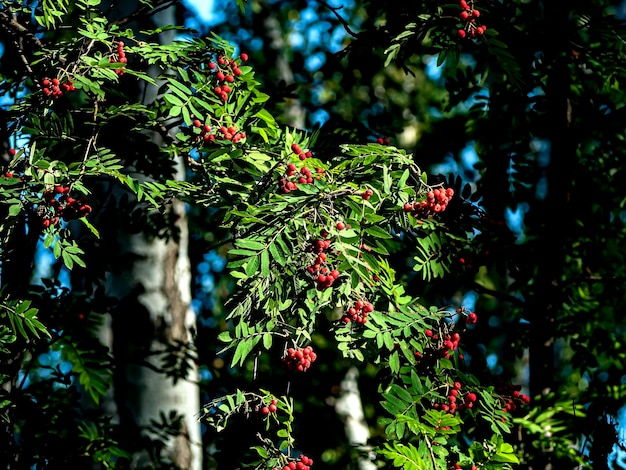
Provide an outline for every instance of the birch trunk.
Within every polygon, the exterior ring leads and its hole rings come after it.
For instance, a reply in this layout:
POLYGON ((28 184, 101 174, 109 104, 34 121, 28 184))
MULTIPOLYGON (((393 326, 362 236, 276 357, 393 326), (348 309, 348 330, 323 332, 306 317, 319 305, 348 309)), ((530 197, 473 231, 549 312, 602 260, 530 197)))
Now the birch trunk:
POLYGON ((367 446, 370 435, 368 426, 364 415, 358 382, 358 369, 352 366, 347 372, 343 380, 340 385, 340 395, 336 400, 334 404, 335 410, 337 414, 343 422, 346 436, 350 445, 358 448, 363 451, 364 456, 359 459, 357 464, 359 470, 374 470, 378 467, 366 456, 370 453, 374 454, 371 446, 367 446))
POLYGON ((197 367, 194 361, 185 378, 175 381, 160 371, 160 358, 167 345, 178 344, 183 350, 193 344, 192 332, 195 326, 195 314, 190 307, 191 295, 190 285, 191 272, 187 249, 187 222, 183 203, 175 200, 169 209, 177 215, 178 240, 150 239, 143 233, 118 236, 121 248, 119 269, 109 274, 107 284, 109 295, 120 299, 120 307, 113 316, 110 340, 115 361, 118 365, 115 378, 115 403, 121 424, 126 427, 144 429, 153 422, 161 422, 161 415, 169 416, 171 411, 183 417, 177 435, 166 441, 166 455, 178 468, 201 470, 201 437, 196 415, 200 408, 197 367))
MULTIPOLYGON (((184 203, 174 199, 167 208, 171 219, 175 221, 175 236, 167 239, 149 236, 146 232, 130 233, 122 227, 118 228, 113 244, 119 247, 112 269, 107 275, 106 288, 109 296, 119 299, 119 305, 101 331, 101 339, 111 350, 115 364, 113 393, 102 403, 106 413, 121 425, 122 431, 131 441, 121 443, 142 450, 132 468, 148 466, 151 459, 146 437, 161 439, 165 445, 162 456, 177 468, 188 470, 202 470, 202 444, 201 429, 197 417, 200 407, 199 379, 193 344, 196 319, 191 304, 191 267, 188 252, 188 226, 184 203), (181 375, 169 376, 162 369, 162 359, 171 354, 177 355, 180 360, 185 354, 194 358, 181 375), (166 433, 164 422, 171 423, 174 416, 181 417, 171 435, 166 433)), ((152 20, 156 27, 176 23, 175 7, 169 7, 152 16, 152 20)), ((151 86, 142 93, 145 103, 155 99, 156 88, 151 86)), ((166 32, 161 35, 162 43, 172 42, 175 32, 166 32)), ((177 178, 184 178, 184 164, 179 160, 177 178)), ((123 4, 123 9, 138 5, 136 1, 123 4)))

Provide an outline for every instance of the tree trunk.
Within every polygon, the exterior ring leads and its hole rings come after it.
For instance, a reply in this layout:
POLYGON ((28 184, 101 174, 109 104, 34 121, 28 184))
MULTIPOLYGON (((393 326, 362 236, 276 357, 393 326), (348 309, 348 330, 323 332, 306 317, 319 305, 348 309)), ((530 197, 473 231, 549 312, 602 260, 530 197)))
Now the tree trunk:
POLYGON ((195 416, 200 409, 197 368, 194 360, 190 362, 186 377, 175 380, 160 370, 162 355, 188 353, 193 341, 191 333, 195 326, 195 314, 191 308, 190 265, 187 253, 187 224, 183 202, 174 201, 170 208, 178 217, 179 240, 148 239, 143 233, 132 235, 119 235, 121 248, 119 269, 108 276, 107 283, 109 294, 120 299, 120 305, 113 315, 112 330, 112 349, 117 367, 115 378, 115 402, 121 425, 135 433, 154 422, 163 422, 162 416, 169 417, 172 412, 182 417, 177 435, 167 440, 167 454, 171 462, 184 469, 201 469, 201 443, 200 428, 195 416), (181 348, 173 352, 165 352, 168 345, 181 348))
POLYGON ((346 436, 350 445, 358 448, 363 451, 365 455, 359 458, 358 463, 359 470, 373 470, 377 468, 375 464, 366 455, 373 452, 373 449, 367 445, 370 436, 368 426, 365 420, 360 394, 358 382, 358 369, 352 366, 347 372, 343 380, 340 385, 340 395, 334 403, 335 410, 338 416, 343 420, 346 436))
MULTIPOLYGON (((119 252, 111 254, 113 267, 106 277, 107 294, 120 300, 108 323, 102 326, 100 338, 111 350, 115 363, 113 392, 101 405, 119 423, 126 440, 121 442, 122 446, 141 451, 132 467, 141 467, 155 461, 158 465, 169 462, 179 469, 202 470, 202 446, 201 429, 197 417, 200 407, 199 378, 193 337, 196 325, 195 313, 191 307, 191 269, 188 251, 188 224, 184 203, 174 199, 166 209, 170 220, 174 220, 174 236, 163 238, 151 236, 145 232, 133 233, 120 226, 105 246, 119 246, 119 252), (166 444, 161 457, 152 447, 160 442, 166 444)), ((156 27, 176 23, 175 7, 168 7, 152 17, 156 27)), ((150 87, 142 93, 145 102, 154 101, 156 88, 150 87)), ((161 35, 161 42, 172 42, 175 32, 166 32, 161 35)), ((184 165, 180 160, 176 177, 184 178, 184 165)))
MULTIPOLYGON (((567 62, 567 53, 570 47, 566 33, 569 21, 569 11, 567 7, 553 2, 544 2, 546 27, 546 63, 550 64, 547 86, 549 154, 550 159, 545 175, 548 187, 543 203, 537 210, 537 239, 539 244, 536 248, 543 262, 537 268, 532 298, 528 305, 531 325, 530 360, 530 391, 533 396, 546 396, 555 390, 555 342, 557 331, 558 314, 564 299, 562 280, 566 255, 566 236, 569 231, 568 227, 573 219, 569 215, 569 196, 571 189, 571 169, 577 162, 574 140, 570 136, 569 84, 570 80, 567 62)), ((553 469, 551 453, 537 453, 531 465, 534 470, 553 469)))

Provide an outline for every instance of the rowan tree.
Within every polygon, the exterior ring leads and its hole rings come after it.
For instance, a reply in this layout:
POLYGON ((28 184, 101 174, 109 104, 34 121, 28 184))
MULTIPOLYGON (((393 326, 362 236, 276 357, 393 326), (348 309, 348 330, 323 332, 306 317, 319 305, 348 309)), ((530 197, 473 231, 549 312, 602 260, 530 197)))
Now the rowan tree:
POLYGON ((1 8, 2 76, 5 161, 1 179, 2 304, 0 334, 4 459, 12 469, 96 465, 111 468, 201 468, 193 418, 205 425, 204 468, 416 468, 494 468, 605 465, 616 436, 610 419, 622 404, 621 357, 605 347, 618 344, 624 326, 614 316, 623 302, 623 268, 618 248, 623 232, 622 195, 604 179, 621 174, 621 62, 621 43, 597 40, 623 37, 623 24, 610 16, 609 2, 555 6, 548 2, 460 2, 451 6, 418 1, 389 12, 380 2, 361 3, 349 13, 320 1, 320 11, 352 39, 321 71, 322 81, 342 97, 335 105, 300 100, 305 109, 324 108, 330 118, 322 128, 287 126, 280 90, 271 88, 262 63, 271 56, 213 35, 197 36, 177 24, 150 26, 151 19, 176 2, 140 2, 133 11, 95 0, 24 5, 5 1, 1 8), (190 299, 181 291, 169 298, 151 284, 162 283, 166 293, 190 282, 184 262, 187 216, 191 216, 195 250, 222 254, 226 260, 224 305, 198 314, 213 321, 210 329, 189 325, 190 299), (123 385, 129 374, 160 374, 164 388, 197 382, 196 369, 213 375, 203 382, 202 404, 194 418, 176 403, 162 403, 123 385), (360 440, 335 430, 319 435, 319 423, 341 424, 337 403, 346 391, 338 382, 360 368, 366 437, 360 440), (416 82, 420 76, 440 109, 421 129, 420 138, 405 140, 416 120, 398 111, 412 106, 394 87, 416 82), (430 171, 434 155, 457 154, 472 141, 483 165, 475 182, 430 171), (382 118, 355 124, 364 91, 383 100, 382 118), (526 349, 531 356, 529 390, 511 381, 526 349), (516 233, 505 220, 506 211, 526 206, 526 230, 516 233), (328 79, 333 71, 364 70, 366 85, 328 79), (436 57, 446 90, 425 75, 422 57, 436 57), (494 350, 504 368, 499 374, 482 362, 494 350), (136 407, 152 407, 149 422, 131 418, 136 407), (163 257, 165 277, 150 276, 151 263, 163 257), (553 361, 558 350, 571 355, 575 369, 553 361), (482 295, 474 307, 463 305, 461 291, 482 295), (154 243, 136 251, 137 236, 154 243), (170 42, 162 36, 178 32, 182 37, 170 42), (173 241, 177 251, 155 248, 173 241))

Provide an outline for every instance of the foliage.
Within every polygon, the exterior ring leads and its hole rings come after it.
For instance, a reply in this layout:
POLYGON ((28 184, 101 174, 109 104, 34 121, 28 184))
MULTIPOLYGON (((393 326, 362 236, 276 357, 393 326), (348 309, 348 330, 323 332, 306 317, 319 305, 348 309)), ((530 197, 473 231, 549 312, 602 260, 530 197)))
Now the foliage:
MULTIPOLYGON (((361 84, 323 78, 339 99, 316 104, 329 113, 331 125, 312 132, 283 125, 271 82, 260 77, 253 51, 239 51, 216 33, 162 44, 158 36, 183 28, 123 29, 128 22, 151 16, 169 3, 143 1, 136 12, 121 19, 97 1, 39 2, 32 12, 20 2, 4 2, 0 19, 12 49, 2 61, 2 91, 13 101, 3 107, 8 157, 0 182, 2 269, 0 328, 1 381, 0 416, 8 446, 0 453, 13 467, 96 463, 124 469, 139 450, 118 437, 120 429, 97 408, 112 386, 110 353, 98 340, 96 330, 110 312, 100 289, 108 266, 97 254, 111 243, 110 218, 126 218, 130 226, 156 237, 177 237, 167 208, 177 198, 199 214, 228 259, 226 278, 233 284, 219 329, 215 359, 226 360, 238 383, 217 379, 199 415, 218 450, 211 456, 222 465, 272 469, 309 462, 301 415, 307 404, 298 393, 312 385, 315 371, 357 364, 373 377, 374 461, 379 468, 511 468, 523 461, 536 465, 546 458, 559 465, 591 465, 579 448, 576 422, 586 420, 592 443, 591 462, 605 460, 602 400, 608 400, 611 415, 621 406, 623 382, 601 375, 622 370, 621 358, 603 348, 618 344, 624 326, 615 319, 622 305, 623 197, 604 183, 606 174, 621 175, 621 64, 609 61, 597 39, 623 35, 623 24, 607 15, 605 4, 576 5, 565 11, 536 2, 442 5, 427 1, 400 5, 381 27, 383 2, 368 2, 351 19, 362 27, 356 34, 338 9, 325 4, 327 16, 353 36, 353 41, 321 70, 322 77, 342 66, 358 71, 373 97, 377 82, 388 94, 387 106, 398 113, 354 123, 361 84), (497 378, 480 366, 490 343, 492 321, 505 323, 503 358, 530 346, 533 402, 503 374, 497 378), (415 99, 424 115, 435 102, 441 118, 424 117, 421 138, 398 147, 380 137, 398 131, 411 102, 392 88, 409 81, 402 70, 422 79, 430 97, 415 99), (425 168, 440 155, 455 153, 473 141, 483 163, 480 180, 470 185, 460 177, 443 178, 425 168), (536 41, 539 3, 547 20, 564 19, 576 25, 570 39, 548 31, 545 48, 536 41), (452 284, 488 295, 479 316, 448 293, 452 284), (527 206, 525 239, 517 240, 502 220, 507 210, 527 206), (548 368, 558 339, 571 357, 572 369, 557 380, 548 368), (426 80, 419 57, 435 56, 444 76, 446 91, 426 80), (35 279, 36 249, 52 256, 53 276, 35 279), (61 438, 76 445, 62 454, 53 445, 61 438), (472 24, 458 17, 465 11, 482 11, 472 24), (556 149, 542 165, 542 142, 556 149), (218 454, 234 445, 237 463, 218 454), (377 54, 364 69, 362 56, 375 48, 377 54), (515 425, 525 432, 521 443, 511 431, 515 425), (72 283, 68 288, 58 280, 69 272, 72 283), (542 176, 553 186, 541 195, 542 176), (476 24, 489 26, 471 39, 476 24), (441 140, 452 129, 463 135, 441 140), (565 104, 583 112, 569 116, 565 104), (603 204, 589 198, 590 192, 602 197, 603 204)), ((152 424, 140 445, 149 448, 155 468, 162 464, 162 444, 181 421, 174 413, 152 424)), ((175 341, 165 347, 160 371, 175 380, 184 379, 195 352, 175 341)))

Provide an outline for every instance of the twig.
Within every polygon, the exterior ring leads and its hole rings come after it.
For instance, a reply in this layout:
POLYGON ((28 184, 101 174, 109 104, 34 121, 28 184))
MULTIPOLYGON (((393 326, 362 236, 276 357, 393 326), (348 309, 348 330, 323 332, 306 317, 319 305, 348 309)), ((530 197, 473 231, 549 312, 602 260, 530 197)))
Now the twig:
POLYGON ((326 8, 331 11, 342 25, 347 33, 352 37, 357 38, 358 34, 353 31, 348 23, 344 18, 339 15, 338 11, 344 6, 334 7, 322 0, 318 0, 320 4, 321 4, 326 8))

